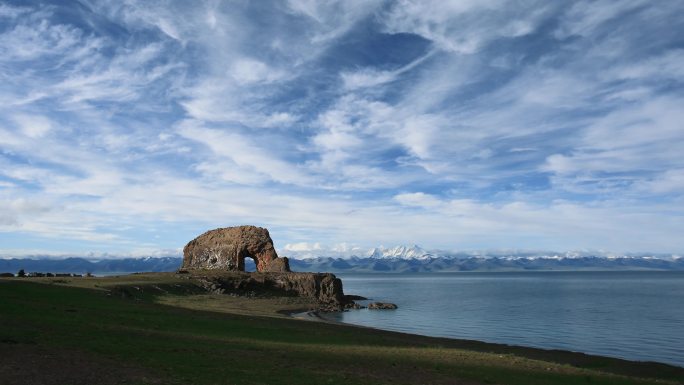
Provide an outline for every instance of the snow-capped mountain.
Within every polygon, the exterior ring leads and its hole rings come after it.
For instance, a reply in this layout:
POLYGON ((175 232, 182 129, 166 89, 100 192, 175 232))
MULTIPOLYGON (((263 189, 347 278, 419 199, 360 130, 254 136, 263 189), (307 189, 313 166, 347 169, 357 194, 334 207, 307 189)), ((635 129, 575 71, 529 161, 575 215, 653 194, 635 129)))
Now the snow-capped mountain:
POLYGON ((323 257, 340 258, 346 259, 353 258, 401 259, 415 259, 422 260, 436 257, 433 253, 426 250, 417 245, 408 246, 404 245, 389 247, 380 246, 369 249, 347 244, 341 244, 330 247, 326 247, 318 243, 309 244, 305 243, 289 244, 283 248, 278 250, 278 254, 284 256, 296 259, 307 259, 323 257))
MULTIPOLYGON (((289 257, 292 271, 311 271, 341 273, 347 272, 370 273, 411 273, 477 271, 545 271, 606 270, 673 270, 684 271, 684 257, 676 254, 618 254, 599 251, 576 251, 564 252, 505 250, 457 252, 438 250, 426 250, 417 245, 410 246, 380 247, 365 249, 355 246, 343 245, 327 248, 318 244, 309 245, 297 244, 278 251, 279 255, 289 257)), ((108 258, 99 254, 96 259, 91 256, 84 258, 79 257, 57 258, 45 256, 32 256, 25 258, 0 259, 0 272, 10 272, 15 273, 20 270, 57 273, 61 272, 106 274, 132 272, 175 271, 181 265, 182 257, 108 258)))
POLYGON ((431 258, 435 256, 417 245, 412 246, 398 246, 391 248, 376 247, 369 251, 366 256, 370 258, 387 259, 412 259, 423 260, 431 258))
POLYGON ((398 246, 387 248, 380 246, 363 252, 358 248, 347 248, 345 254, 338 251, 327 254, 325 248, 319 245, 315 253, 303 259, 295 255, 282 254, 290 258, 290 263, 294 271, 364 272, 380 272, 391 273, 477 271, 508 271, 577 270, 684 270, 684 260, 681 256, 673 254, 619 254, 602 251, 590 251, 586 250, 562 252, 546 251, 500 250, 458 252, 439 250, 426 250, 417 245, 409 246, 398 246))
POLYGON ((493 258, 509 260, 525 259, 530 260, 540 259, 547 260, 563 260, 593 258, 618 259, 629 258, 668 260, 673 261, 683 257, 675 254, 627 253, 616 253, 599 250, 575 250, 562 252, 546 250, 493 250, 455 251, 434 249, 428 250, 418 245, 399 245, 391 247, 380 246, 368 249, 348 244, 343 244, 327 247, 318 243, 312 244, 300 243, 302 244, 289 244, 277 251, 279 255, 295 259, 333 258, 340 259, 361 259, 368 258, 384 260, 419 260, 442 259, 489 259, 493 258))
POLYGON ((546 257, 478 257, 473 256, 464 258, 442 257, 435 257, 423 259, 383 258, 363 257, 339 258, 323 257, 300 260, 290 258, 290 266, 295 271, 308 271, 342 273, 346 272, 355 273, 415 273, 438 272, 493 271, 590 271, 627 270, 671 270, 684 271, 684 259, 680 258, 669 259, 648 257, 615 257, 611 258, 591 256, 587 257, 560 258, 546 257))

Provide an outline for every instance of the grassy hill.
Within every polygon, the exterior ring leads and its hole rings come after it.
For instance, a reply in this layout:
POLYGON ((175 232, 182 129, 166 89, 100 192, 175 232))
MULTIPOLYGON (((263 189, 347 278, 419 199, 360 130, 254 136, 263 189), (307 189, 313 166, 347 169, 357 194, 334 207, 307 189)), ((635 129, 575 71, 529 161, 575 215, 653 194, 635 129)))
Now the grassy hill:
POLYGON ((0 384, 383 384, 677 384, 684 380, 684 369, 660 364, 635 362, 563 352, 418 336, 343 325, 290 319, 275 311, 307 306, 305 302, 283 302, 278 299, 250 299, 226 296, 214 297, 195 291, 191 282, 180 280, 172 274, 151 274, 119 278, 27 279, 11 278, 0 281, 0 384), (203 311, 196 308, 208 308, 214 311, 203 311))

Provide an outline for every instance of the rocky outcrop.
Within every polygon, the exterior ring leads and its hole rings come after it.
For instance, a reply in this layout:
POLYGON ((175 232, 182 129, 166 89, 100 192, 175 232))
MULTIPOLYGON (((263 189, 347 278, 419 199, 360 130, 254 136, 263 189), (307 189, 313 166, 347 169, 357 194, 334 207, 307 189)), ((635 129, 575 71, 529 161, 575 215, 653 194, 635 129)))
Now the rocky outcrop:
POLYGON ((253 258, 258 272, 290 272, 288 258, 279 258, 276 252, 271 238, 267 229, 254 226, 238 226, 217 229, 206 232, 188 243, 184 249, 183 263, 181 269, 213 269, 231 271, 245 271, 245 258, 253 258))
POLYGON ((398 308, 396 304, 390 303, 377 302, 373 302, 368 305, 368 309, 371 310, 375 309, 376 310, 391 310, 396 309, 398 308))
POLYGON ((179 276, 194 281, 200 289, 212 293, 250 296, 293 296, 307 298, 318 304, 318 310, 327 311, 340 311, 354 305, 353 298, 344 295, 341 280, 331 273, 291 273, 288 259, 278 257, 271 238, 267 229, 253 226, 239 226, 211 230, 197 237, 185 246, 183 263, 178 272, 179 276), (244 258, 253 258, 257 269, 257 273, 246 273, 244 267, 244 258))
POLYGON ((187 274, 187 278, 195 280, 207 291, 218 294, 232 294, 252 296, 292 296, 308 298, 320 304, 321 310, 336 311, 342 310, 349 301, 344 295, 341 280, 331 273, 300 273, 296 272, 278 273, 213 272, 205 271, 192 271, 187 274))
POLYGON ((263 269, 262 272, 290 272, 289 261, 287 257, 278 257, 270 261, 263 269))

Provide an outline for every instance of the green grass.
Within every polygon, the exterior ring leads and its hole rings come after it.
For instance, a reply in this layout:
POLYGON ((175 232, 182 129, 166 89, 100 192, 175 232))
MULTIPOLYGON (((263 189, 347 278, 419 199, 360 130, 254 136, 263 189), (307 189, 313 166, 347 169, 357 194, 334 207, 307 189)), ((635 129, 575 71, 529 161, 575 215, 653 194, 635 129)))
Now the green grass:
POLYGON ((77 350, 123 363, 136 365, 163 379, 163 383, 192 384, 451 384, 455 383, 542 384, 630 384, 681 383, 684 370, 664 365, 639 363, 567 353, 425 337, 346 326, 269 317, 258 317, 192 310, 157 304, 152 297, 122 299, 99 290, 45 284, 9 279, 0 281, 0 343, 15 346, 38 346, 52 349, 77 350))

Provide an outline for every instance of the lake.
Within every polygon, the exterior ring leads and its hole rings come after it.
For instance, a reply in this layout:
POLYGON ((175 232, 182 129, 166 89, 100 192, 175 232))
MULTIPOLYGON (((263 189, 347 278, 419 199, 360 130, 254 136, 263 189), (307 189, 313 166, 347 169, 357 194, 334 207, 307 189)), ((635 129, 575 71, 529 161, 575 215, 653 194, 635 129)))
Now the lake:
POLYGON ((433 336, 475 340, 551 349, 560 349, 642 361, 656 361, 684 367, 684 272, 639 271, 635 272, 518 272, 484 273, 444 273, 403 275, 389 274, 337 274, 343 281, 345 293, 362 295, 374 300, 397 303, 399 310, 358 310, 326 315, 337 321, 389 330, 433 336))

